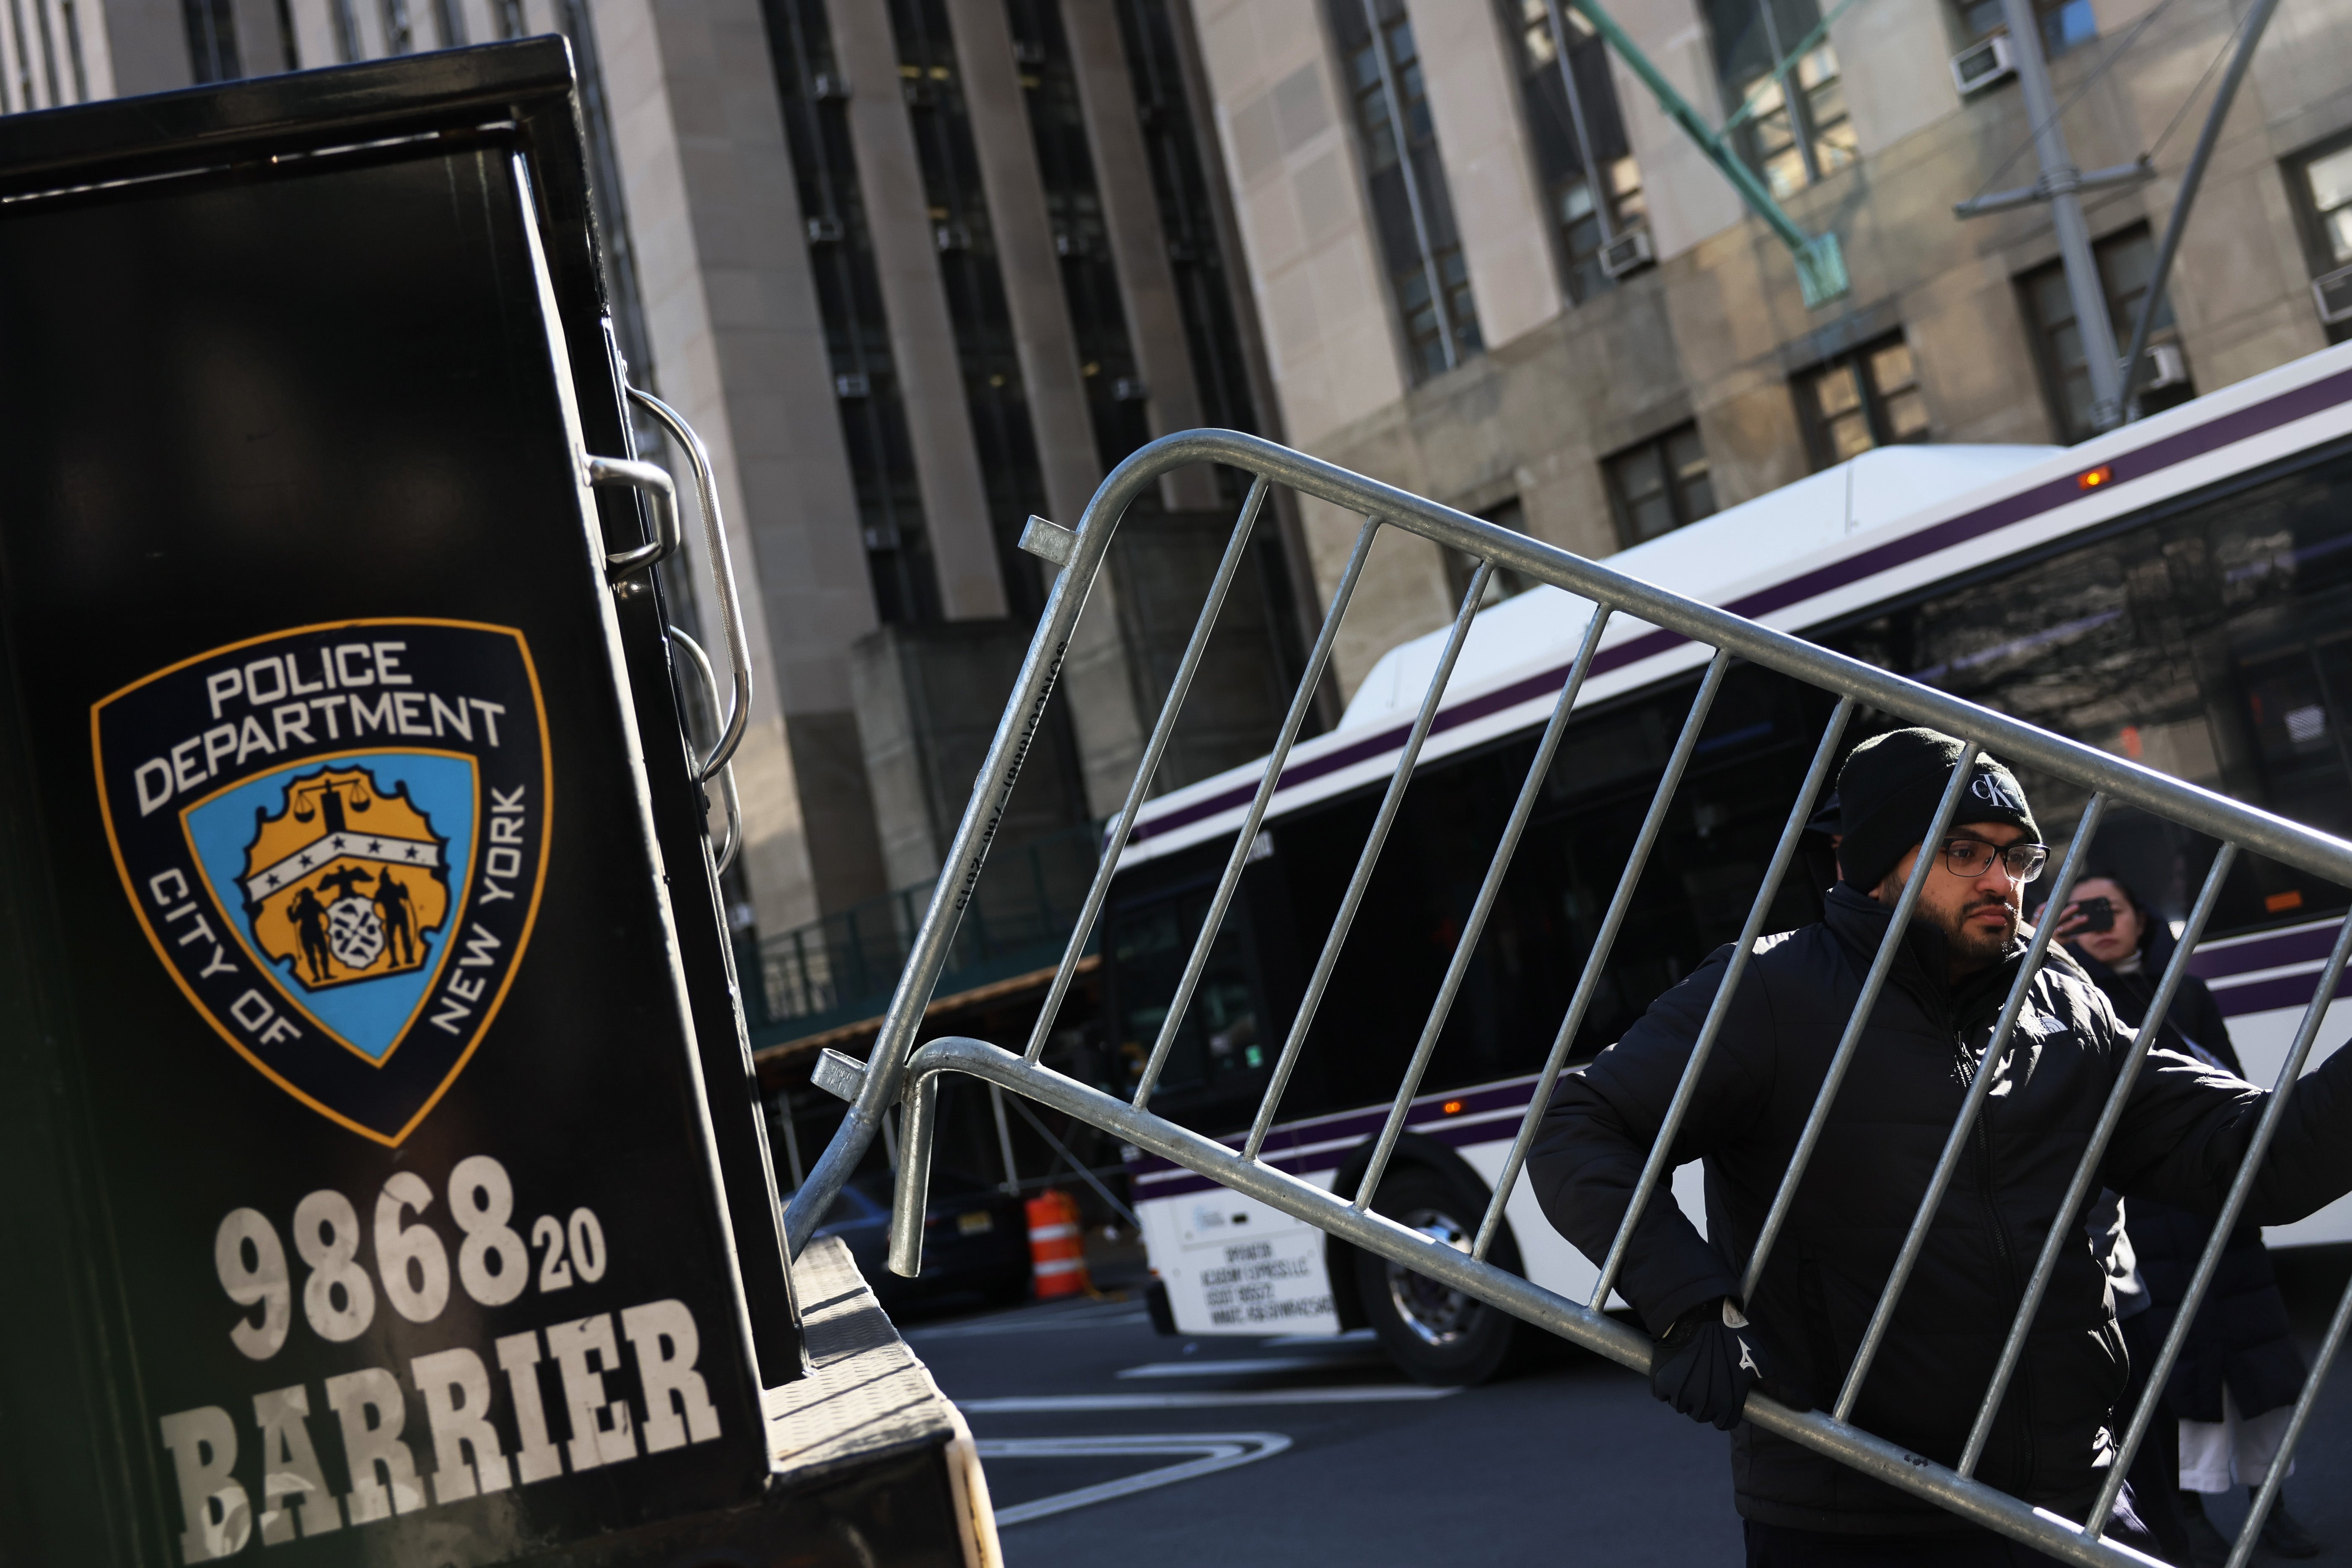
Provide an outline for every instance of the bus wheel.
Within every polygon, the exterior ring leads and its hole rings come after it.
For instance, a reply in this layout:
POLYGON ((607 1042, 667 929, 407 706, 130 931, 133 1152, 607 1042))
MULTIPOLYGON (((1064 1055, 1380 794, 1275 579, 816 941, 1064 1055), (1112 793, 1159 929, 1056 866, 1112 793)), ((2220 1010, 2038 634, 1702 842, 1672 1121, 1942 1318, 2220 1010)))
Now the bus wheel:
MULTIPOLYGON (((1416 1382, 1439 1386, 1464 1386, 1485 1383, 1504 1370, 1525 1330, 1514 1318, 1455 1289, 1360 1249, 1354 1255, 1358 1297, 1385 1352, 1416 1382)), ((1376 1205, 1380 1212, 1424 1235, 1467 1254, 1481 1205, 1470 1202, 1455 1183, 1427 1168, 1399 1167, 1382 1182, 1376 1205)))

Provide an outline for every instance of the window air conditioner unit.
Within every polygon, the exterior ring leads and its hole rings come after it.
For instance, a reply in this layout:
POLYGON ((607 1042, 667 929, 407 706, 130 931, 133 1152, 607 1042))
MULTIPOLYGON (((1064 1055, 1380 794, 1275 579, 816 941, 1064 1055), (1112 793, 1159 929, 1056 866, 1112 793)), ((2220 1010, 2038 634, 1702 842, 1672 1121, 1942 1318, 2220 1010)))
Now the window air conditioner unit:
POLYGON ((2176 343, 2152 344, 2146 352, 2147 368, 2141 392, 2150 392, 2185 384, 2189 378, 2182 349, 2176 343))
POLYGON ((864 398, 870 395, 870 381, 866 373, 836 374, 835 383, 837 397, 844 399, 864 398))
POLYGON ((819 100, 845 100, 851 97, 850 83, 845 76, 831 72, 820 72, 815 75, 812 83, 814 97, 819 100))
POLYGON ((2352 321, 2352 267, 2347 267, 2326 274, 2314 280, 2311 288, 2323 324, 2334 325, 2352 321))
POLYGON ((1619 279, 1655 260, 1654 245, 1646 228, 1628 230, 1617 236, 1603 247, 1600 258, 1604 270, 1612 279, 1619 279))
POLYGON ((942 253, 969 250, 971 243, 970 231, 961 225, 943 224, 935 227, 934 235, 936 248, 942 253))
POLYGON ((1139 377, 1122 377, 1115 380, 1113 389, 1114 400, 1122 403, 1146 401, 1150 395, 1147 384, 1139 377))
POLYGON ((1950 68, 1956 89, 1964 98, 2014 74, 2015 68, 2010 38, 2005 34, 1988 37, 1951 58, 1950 68))
POLYGON ((838 243, 843 237, 843 227, 838 219, 826 216, 813 216, 805 219, 807 237, 811 244, 838 243))
POLYGON ((1017 64, 1026 67, 1036 67, 1045 63, 1046 52, 1043 44, 1032 40, 1015 39, 1013 44, 1013 57, 1017 64))

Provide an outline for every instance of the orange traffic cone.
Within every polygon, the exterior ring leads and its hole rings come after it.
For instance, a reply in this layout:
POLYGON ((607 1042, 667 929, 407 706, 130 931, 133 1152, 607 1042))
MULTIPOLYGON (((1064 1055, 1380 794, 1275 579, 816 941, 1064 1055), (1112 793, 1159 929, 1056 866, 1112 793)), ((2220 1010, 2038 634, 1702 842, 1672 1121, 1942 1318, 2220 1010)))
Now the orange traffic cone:
POLYGON ((1067 1193, 1051 1188, 1025 1203, 1036 1296, 1040 1300, 1087 1292, 1092 1289, 1084 1259, 1078 1212, 1075 1202, 1067 1193))

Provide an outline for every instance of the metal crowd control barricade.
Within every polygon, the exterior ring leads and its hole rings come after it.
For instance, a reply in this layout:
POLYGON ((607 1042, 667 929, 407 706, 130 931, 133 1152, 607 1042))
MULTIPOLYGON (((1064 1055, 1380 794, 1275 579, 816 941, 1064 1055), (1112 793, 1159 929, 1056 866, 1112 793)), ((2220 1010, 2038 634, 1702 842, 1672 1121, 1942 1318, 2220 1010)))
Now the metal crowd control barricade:
MULTIPOLYGON (((1075 531, 1034 519, 1024 545, 1066 567, 1055 584, 867 1066, 831 1063, 838 1090, 854 1096, 847 1120, 786 1213, 793 1246, 805 1239, 892 1107, 904 1105, 890 1266, 903 1275, 919 1268, 940 1074, 961 1072, 1022 1095, 1637 1370, 1647 1370, 1653 1345, 1602 1310, 1645 1205, 1667 1174, 1667 1152, 1857 703, 1936 727, 1967 742, 1926 839, 1933 842, 1951 819, 1969 763, 1983 750, 2089 791, 2089 803, 2050 894, 2054 907, 2078 875, 2110 805, 2131 805, 2221 841, 2139 1037, 2151 1040, 2186 972, 2233 859, 2243 851, 2273 858, 2337 885, 2352 885, 2351 845, 1265 440, 1211 429, 1159 439, 1122 462, 1097 490, 1075 531), (1581 1304, 1532 1284, 1485 1260, 1712 701, 1732 659, 1753 661, 1839 697, 1591 1300, 1581 1304), (1713 651, 1473 1245, 1465 1252, 1410 1229, 1371 1209, 1372 1200, 1605 626, 1616 616, 1713 651), (1272 1167, 1258 1157, 1490 577, 1499 568, 1580 594, 1596 606, 1429 1014, 1367 1169, 1355 1193, 1330 1192, 1272 1167), (1129 503, 1168 470, 1198 461, 1227 464, 1254 477, 1221 566, 1145 749, 1034 1034, 1018 1053, 977 1039, 950 1037, 908 1053, 963 904, 979 879, 993 830, 1074 626, 1129 503), (1156 1085, 1377 534, 1394 527, 1478 562, 1268 1084, 1239 1151, 1157 1117, 1149 1109, 1156 1085), (1130 825, 1144 798, 1270 486, 1280 483, 1365 518, 1132 1100, 1123 1101, 1052 1070, 1040 1061, 1058 1006, 1097 921, 1130 825)), ((1857 1427, 1849 1418, 1996 1070, 1978 1070, 1854 1360, 1830 1409, 1797 1413, 1755 1392, 1745 1414, 1760 1426, 2066 1561, 2091 1565, 2146 1560, 2103 1537, 2103 1526, 2153 1415, 2155 1394, 2128 1415, 2124 1437, 2087 1528, 1971 1479, 2063 1247, 2086 1245, 2078 1227, 2054 1226, 2033 1269, 1965 1449, 1955 1467, 1933 1462, 1857 1427)), ((2334 948, 2147 1386, 2161 1392, 2352 953, 2352 921, 2334 948)), ((1744 1274, 1752 1295, 1935 858, 1922 855, 1901 896, 1744 1274)), ((2231 1568, 2242 1564, 2352 1316, 2352 1292, 2337 1310, 2231 1568)), ((2145 1055, 2145 1043, 2122 1069, 2071 1184, 2062 1214, 2080 1214, 2145 1055)), ((2031 979, 2046 953, 2053 921, 2039 931, 1986 1050, 2000 1063, 2008 1049, 2031 979)))
POLYGON ((263 1555, 292 1564, 996 1563, 976 1453, 958 1416, 894 1333, 838 1242, 789 1261, 717 878, 740 837, 728 762, 749 718, 750 666, 709 458, 682 418, 627 380, 607 316, 569 46, 550 37, 0 119, 0 404, 13 480, 0 504, 0 1561, 129 1568, 263 1555), (633 401, 694 475, 730 683, 677 628, 658 568, 683 542, 679 481, 632 447, 633 401), (687 737, 678 684, 702 682, 716 732, 707 748, 687 737))

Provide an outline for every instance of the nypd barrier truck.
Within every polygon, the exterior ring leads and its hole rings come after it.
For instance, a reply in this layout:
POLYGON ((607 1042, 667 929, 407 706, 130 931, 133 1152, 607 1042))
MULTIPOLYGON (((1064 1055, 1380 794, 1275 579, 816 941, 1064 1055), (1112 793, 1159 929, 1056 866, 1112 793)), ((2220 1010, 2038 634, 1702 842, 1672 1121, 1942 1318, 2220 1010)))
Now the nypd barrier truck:
POLYGON ((702 459, 675 415, 628 387, 607 325, 568 47, 552 38, 0 119, 0 418, 10 458, 0 517, 0 1563, 98 1568, 258 1557, 289 1564, 991 1563, 994 1531, 969 1436, 832 1242, 788 1266, 719 907, 705 795, 726 796, 721 738, 688 741, 674 681, 703 663, 672 633, 656 569, 679 543, 681 483, 632 452, 627 398, 669 426, 679 474, 702 459))

